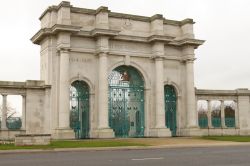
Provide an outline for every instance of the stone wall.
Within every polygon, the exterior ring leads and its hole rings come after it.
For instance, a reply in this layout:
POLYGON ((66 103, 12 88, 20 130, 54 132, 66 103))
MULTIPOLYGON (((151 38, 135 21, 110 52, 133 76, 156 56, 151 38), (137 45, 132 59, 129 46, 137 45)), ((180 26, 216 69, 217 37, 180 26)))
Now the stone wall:
POLYGON ((6 126, 6 117, 7 119, 6 112, 7 107, 4 105, 8 102, 6 101, 3 102, 3 109, 2 108, 3 113, 2 122, 0 133, 0 139, 14 139, 15 134, 39 134, 50 133, 50 117, 49 115, 51 111, 50 106, 50 85, 45 85, 44 81, 33 81, 29 80, 25 82, 12 82, 0 81, 0 95, 4 95, 3 100, 7 100, 6 97, 9 95, 18 95, 22 96, 22 116, 21 118, 22 122, 22 126, 20 130, 9 130, 6 126))
POLYGON ((19 134, 15 136, 15 145, 18 146, 22 146, 39 145, 49 145, 51 140, 51 135, 49 134, 19 134))

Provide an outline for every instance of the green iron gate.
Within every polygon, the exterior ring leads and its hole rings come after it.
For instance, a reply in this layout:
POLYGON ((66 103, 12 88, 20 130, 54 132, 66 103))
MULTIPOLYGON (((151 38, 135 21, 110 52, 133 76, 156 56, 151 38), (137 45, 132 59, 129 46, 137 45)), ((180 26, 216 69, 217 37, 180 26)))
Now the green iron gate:
POLYGON ((126 66, 120 66, 113 70, 109 76, 108 80, 109 82, 109 123, 110 127, 114 130, 116 137, 144 137, 144 82, 140 74, 135 68, 126 66))
POLYGON ((165 117, 166 127, 171 129, 172 136, 176 136, 176 131, 177 127, 176 120, 176 95, 174 87, 167 85, 164 87, 165 101, 165 117))
POLYGON ((88 138, 89 136, 89 88, 85 81, 76 81, 71 84, 70 93, 70 126, 73 130, 74 128, 75 136, 78 139, 84 138, 88 138))

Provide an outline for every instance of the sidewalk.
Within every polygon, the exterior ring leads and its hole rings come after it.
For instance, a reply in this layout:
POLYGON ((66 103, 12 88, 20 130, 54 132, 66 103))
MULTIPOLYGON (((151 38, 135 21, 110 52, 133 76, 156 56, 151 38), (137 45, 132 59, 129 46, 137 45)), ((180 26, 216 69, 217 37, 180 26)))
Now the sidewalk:
POLYGON ((30 149, 18 150, 0 150, 0 155, 2 154, 21 153, 48 152, 60 152, 81 151, 90 151, 111 150, 132 150, 139 149, 137 150, 144 149, 152 149, 169 148, 173 148, 202 147, 225 146, 243 146, 250 145, 250 142, 237 142, 223 141, 205 140, 197 138, 185 137, 174 137, 170 138, 124 138, 126 139, 121 138, 117 138, 117 139, 121 139, 126 141, 128 142, 141 143, 149 145, 150 146, 134 146, 114 147, 108 147, 88 148, 67 148, 47 149, 36 149, 28 150, 30 149))

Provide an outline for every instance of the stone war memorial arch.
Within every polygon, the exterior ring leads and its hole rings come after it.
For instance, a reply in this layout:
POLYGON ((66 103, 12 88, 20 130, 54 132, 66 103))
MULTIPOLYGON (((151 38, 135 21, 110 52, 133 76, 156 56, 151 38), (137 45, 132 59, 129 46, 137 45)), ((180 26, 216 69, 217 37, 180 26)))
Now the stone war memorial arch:
POLYGON ((194 84, 194 75, 193 66, 195 58, 194 50, 205 42, 195 38, 193 31, 194 20, 190 19, 185 19, 181 21, 169 20, 159 14, 149 17, 112 12, 106 7, 100 7, 96 10, 74 7, 69 2, 63 1, 59 5, 48 7, 39 18, 41 22, 41 29, 30 39, 34 44, 41 45, 40 60, 41 80, 21 82, 0 82, 0 92, 3 102, 0 135, 0 139, 13 138, 15 134, 50 134, 53 139, 111 138, 118 137, 161 137, 184 136, 221 135, 250 135, 250 93, 249 89, 223 90, 215 90, 195 89, 194 84), (12 130, 6 127, 6 104, 7 96, 13 94, 23 96, 22 123, 21 128, 12 130))

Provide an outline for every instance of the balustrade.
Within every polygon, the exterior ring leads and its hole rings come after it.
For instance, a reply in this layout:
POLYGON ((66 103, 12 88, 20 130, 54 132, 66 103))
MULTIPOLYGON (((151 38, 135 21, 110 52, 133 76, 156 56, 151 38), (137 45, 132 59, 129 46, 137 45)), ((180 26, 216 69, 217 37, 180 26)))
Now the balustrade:
POLYGON ((237 122, 238 115, 237 102, 234 100, 221 100, 223 99, 216 100, 216 98, 212 99, 206 100, 203 99, 197 101, 198 117, 199 124, 200 128, 234 128, 238 126, 238 120, 237 122))

